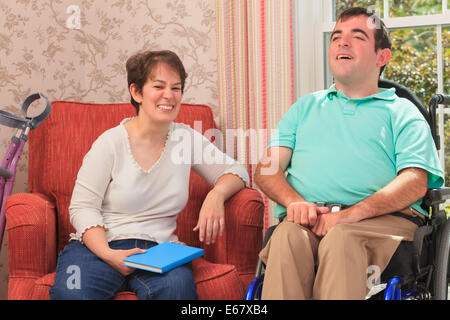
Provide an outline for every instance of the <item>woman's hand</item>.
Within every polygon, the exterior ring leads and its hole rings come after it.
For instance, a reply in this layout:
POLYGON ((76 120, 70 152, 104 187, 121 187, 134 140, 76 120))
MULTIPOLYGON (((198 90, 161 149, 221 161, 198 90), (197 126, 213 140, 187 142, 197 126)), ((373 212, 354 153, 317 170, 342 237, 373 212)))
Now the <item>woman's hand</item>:
POLYGON ((205 239, 208 246, 211 243, 215 243, 218 235, 222 236, 225 226, 224 211, 225 213, 224 203, 225 199, 222 193, 214 189, 212 189, 208 194, 205 199, 202 205, 199 215, 199 219, 197 224, 193 230, 194 232, 199 231, 199 238, 202 243, 205 239))
POLYGON ((113 268, 124 276, 131 274, 135 269, 124 265, 124 259, 132 255, 140 253, 144 253, 146 250, 138 248, 134 248, 127 250, 118 250, 112 249, 108 250, 106 254, 104 255, 103 260, 107 263, 113 268))
POLYGON ((245 187, 244 181, 239 177, 233 174, 224 174, 218 178, 214 187, 207 195, 202 205, 199 215, 199 219, 197 224, 193 230, 194 232, 199 231, 199 238, 202 243, 206 239, 206 244, 215 243, 218 235, 222 236, 225 226, 225 219, 224 217, 225 213, 224 202, 241 189, 245 187))
POLYGON ((110 248, 108 244, 104 227, 100 226, 96 226, 89 229, 85 231, 82 237, 84 244, 96 255, 101 259, 107 263, 113 268, 120 273, 125 276, 131 273, 136 269, 125 266, 123 260, 124 259, 134 254, 140 253, 144 253, 145 249, 135 248, 127 250, 115 250, 110 248))

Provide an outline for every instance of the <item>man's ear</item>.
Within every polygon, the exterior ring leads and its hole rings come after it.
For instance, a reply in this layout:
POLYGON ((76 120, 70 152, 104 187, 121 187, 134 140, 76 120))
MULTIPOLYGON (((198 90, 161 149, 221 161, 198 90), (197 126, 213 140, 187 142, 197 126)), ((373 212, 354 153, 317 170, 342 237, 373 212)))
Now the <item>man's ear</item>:
POLYGON ((378 67, 382 67, 388 63, 391 58, 392 54, 390 49, 389 48, 385 48, 383 49, 379 49, 378 52, 377 65, 378 67))
POLYGON ((138 103, 142 103, 143 97, 142 99, 142 94, 137 88, 135 83, 132 83, 129 88, 130 93, 134 100, 138 103))

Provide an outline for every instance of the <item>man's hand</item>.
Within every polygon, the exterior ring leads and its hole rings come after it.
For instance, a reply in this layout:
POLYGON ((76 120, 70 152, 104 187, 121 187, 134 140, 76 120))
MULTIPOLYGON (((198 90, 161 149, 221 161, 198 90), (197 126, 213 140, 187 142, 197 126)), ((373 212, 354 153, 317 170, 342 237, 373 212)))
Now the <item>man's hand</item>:
POLYGON ((322 237, 326 235, 331 228, 337 224, 340 223, 341 213, 339 212, 331 212, 333 213, 320 214, 318 215, 316 224, 312 227, 311 231, 317 235, 318 237, 322 237))
POLYGON ((316 225, 317 220, 319 215, 328 213, 329 211, 328 207, 319 207, 314 203, 309 202, 305 201, 299 201, 297 202, 292 202, 288 205, 287 210, 287 216, 286 218, 288 222, 292 222, 307 227, 316 225))

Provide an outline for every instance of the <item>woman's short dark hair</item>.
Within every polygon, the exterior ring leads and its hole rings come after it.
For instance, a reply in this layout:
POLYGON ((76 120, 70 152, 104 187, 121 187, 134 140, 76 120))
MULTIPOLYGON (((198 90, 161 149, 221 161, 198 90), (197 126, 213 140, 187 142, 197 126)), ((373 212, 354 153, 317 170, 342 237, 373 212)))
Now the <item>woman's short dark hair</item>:
MULTIPOLYGON (((359 7, 354 7, 347 9, 340 13, 336 21, 340 21, 344 22, 351 17, 362 15, 364 15, 369 18, 374 19, 373 22, 375 26, 375 51, 386 48, 391 49, 392 44, 390 39, 389 32, 386 27, 383 21, 373 12, 365 8, 359 7)), ((384 69, 385 66, 382 66, 380 72, 380 76, 384 69)))
MULTIPOLYGON (((147 51, 140 52, 132 56, 127 60, 126 65, 128 88, 134 83, 138 92, 142 93, 142 89, 155 67, 161 63, 164 63, 171 67, 179 74, 181 82, 181 92, 184 93, 185 79, 187 78, 187 74, 179 57, 173 52, 168 50, 158 51, 147 51)), ((136 114, 138 114, 140 106, 131 95, 131 102, 136 110, 136 114)))

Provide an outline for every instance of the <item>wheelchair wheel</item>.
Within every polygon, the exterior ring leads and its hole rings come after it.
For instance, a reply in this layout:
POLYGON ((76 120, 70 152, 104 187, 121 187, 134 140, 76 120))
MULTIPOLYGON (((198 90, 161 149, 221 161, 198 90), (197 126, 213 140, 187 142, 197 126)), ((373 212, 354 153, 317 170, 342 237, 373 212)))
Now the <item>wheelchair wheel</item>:
POLYGON ((254 279, 251 283, 246 293, 245 301, 246 300, 261 300, 262 288, 264 276, 264 274, 262 274, 254 279))
POLYGON ((449 261, 450 239, 450 220, 447 220, 445 224, 441 229, 439 240, 439 247, 437 248, 437 252, 436 267, 434 279, 434 299, 439 300, 447 300, 448 292, 448 279, 449 261))

